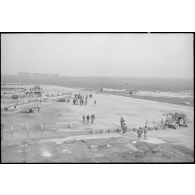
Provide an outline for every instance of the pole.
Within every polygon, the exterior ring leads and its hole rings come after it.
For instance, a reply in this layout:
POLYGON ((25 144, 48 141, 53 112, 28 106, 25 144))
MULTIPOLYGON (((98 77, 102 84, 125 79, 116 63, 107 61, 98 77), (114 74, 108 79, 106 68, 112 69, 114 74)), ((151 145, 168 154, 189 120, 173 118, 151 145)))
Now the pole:
POLYGON ((41 137, 43 133, 43 127, 41 122, 41 137))
POLYGON ((13 127, 11 123, 11 135, 13 139, 13 127))
POLYGON ((3 131, 4 127, 2 123, 1 125, 1 141, 3 141, 3 131))
POLYGON ((56 132, 59 128, 59 125, 57 121, 56 126, 56 132))
POLYGON ((27 138, 29 133, 28 130, 28 124, 27 123, 26 128, 27 138))

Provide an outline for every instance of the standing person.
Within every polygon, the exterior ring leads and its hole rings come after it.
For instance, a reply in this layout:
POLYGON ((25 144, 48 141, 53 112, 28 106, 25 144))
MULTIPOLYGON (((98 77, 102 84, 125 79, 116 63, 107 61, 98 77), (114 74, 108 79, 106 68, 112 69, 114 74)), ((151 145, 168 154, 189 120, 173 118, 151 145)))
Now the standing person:
POLYGON ((123 133, 124 134, 125 134, 127 130, 127 128, 126 123, 123 123, 123 129, 122 127, 123 133))
POLYGON ((143 130, 144 135, 144 139, 148 139, 147 138, 148 129, 146 125, 145 128, 143 130))
POLYGON ((91 124, 95 123, 94 122, 95 116, 93 113, 91 116, 91 124))
POLYGON ((85 123, 85 115, 83 115, 83 123, 85 123))
POLYGON ((123 117, 121 116, 120 122, 123 133, 124 131, 124 125, 125 121, 123 117))
POLYGON ((87 99, 85 99, 85 107, 87 104, 87 99))
POLYGON ((148 119, 146 119, 145 126, 146 128, 148 125, 148 119))
POLYGON ((143 130, 140 126, 137 130, 137 138, 140 140, 142 136, 143 130))
POLYGON ((94 104, 96 104, 96 100, 95 99, 94 104))
POLYGON ((90 119, 89 115, 87 115, 87 125, 89 123, 89 119, 90 119))
POLYGON ((122 129, 123 127, 123 125, 125 122, 124 118, 121 116, 120 122, 121 126, 122 129))

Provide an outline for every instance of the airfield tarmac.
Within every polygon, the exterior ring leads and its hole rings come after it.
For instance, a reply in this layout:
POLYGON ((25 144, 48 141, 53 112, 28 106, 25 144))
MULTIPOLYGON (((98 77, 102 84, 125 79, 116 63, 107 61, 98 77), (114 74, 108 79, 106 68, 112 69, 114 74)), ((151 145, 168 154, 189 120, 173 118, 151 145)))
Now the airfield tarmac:
POLYGON ((92 93, 93 97, 88 99, 88 103, 86 106, 74 105, 72 103, 51 101, 47 102, 42 102, 40 111, 36 113, 14 113, 10 114, 2 113, 1 117, 2 122, 5 126, 2 143, 2 162, 94 162, 175 162, 193 162, 194 158, 194 134, 193 107, 171 104, 120 96, 109 94, 103 94, 95 92, 90 92, 62 87, 40 86, 52 92, 72 91, 72 94, 80 92, 82 94, 88 94, 92 93), (103 130, 120 128, 120 117, 123 116, 126 122, 128 128, 142 126, 144 126, 146 119, 149 121, 149 125, 155 121, 157 124, 164 116, 162 115, 171 112, 182 112, 188 115, 190 123, 188 128, 183 127, 175 130, 170 128, 165 130, 149 131, 147 140, 137 141, 135 132, 128 132, 125 137, 116 132, 110 133, 108 137, 106 132, 101 135, 97 134, 91 134, 90 130, 103 130), (83 114, 95 114, 95 120, 94 124, 83 124, 82 119, 83 114), (161 152, 164 151, 168 156, 159 156, 158 150, 154 155, 158 154, 158 158, 145 153, 145 148, 150 148, 152 152, 157 146, 161 152), (26 134, 25 127, 21 126, 26 124, 30 127, 28 137, 26 134), (13 124, 14 130, 14 136, 10 135, 10 124, 13 124), (42 124, 44 131, 42 136, 40 130, 40 124, 42 124), (67 124, 71 124, 71 128, 63 127, 67 124), (93 103, 96 99, 96 104, 93 103))

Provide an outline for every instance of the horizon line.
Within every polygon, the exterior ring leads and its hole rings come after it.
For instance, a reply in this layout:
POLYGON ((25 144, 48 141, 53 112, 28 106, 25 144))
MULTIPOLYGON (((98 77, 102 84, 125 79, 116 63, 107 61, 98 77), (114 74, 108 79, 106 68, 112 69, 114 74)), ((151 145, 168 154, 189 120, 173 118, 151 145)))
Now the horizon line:
MULTIPOLYGON (((87 75, 60 75, 57 73, 38 73, 24 72, 27 73, 32 74, 33 77, 35 73, 36 74, 44 74, 49 76, 50 75, 59 75, 56 77, 81 77, 85 78, 83 77, 95 78, 99 77, 99 78, 103 77, 104 78, 115 78, 113 77, 122 78, 120 77, 125 78, 157 78, 161 79, 166 78, 181 79, 193 79, 194 77, 195 76, 191 77, 169 77, 171 76, 166 77, 160 76, 161 77, 153 76, 136 76, 118 75, 120 76, 116 75, 108 75, 110 76, 102 75, 89 75, 91 76, 87 75)), ((1 73, 2 77, 4 75, 15 76, 19 76, 18 73, 1 73)))

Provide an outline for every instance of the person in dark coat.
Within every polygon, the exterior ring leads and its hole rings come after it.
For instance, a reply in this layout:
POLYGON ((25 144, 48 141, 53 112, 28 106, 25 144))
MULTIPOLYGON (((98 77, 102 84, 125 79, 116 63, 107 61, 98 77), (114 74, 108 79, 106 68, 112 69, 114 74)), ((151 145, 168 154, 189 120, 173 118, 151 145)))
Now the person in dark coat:
POLYGON ((83 123, 85 123, 85 115, 83 115, 83 123))
POLYGON ((87 123, 89 123, 90 117, 91 116, 87 115, 87 123))
POLYGON ((95 116, 93 113, 91 116, 91 124, 95 123, 94 122, 95 116))
POLYGON ((123 123, 123 128, 122 126, 123 134, 125 134, 127 130, 127 128, 126 123, 123 123))
POLYGON ((122 115, 120 121, 121 127, 122 129, 122 127, 125 122, 124 117, 123 119, 122 115))

